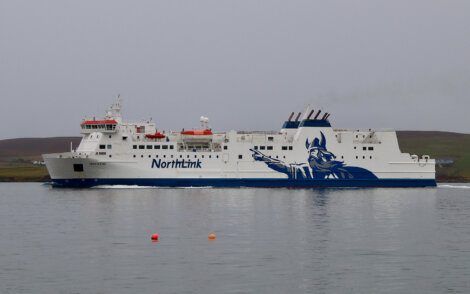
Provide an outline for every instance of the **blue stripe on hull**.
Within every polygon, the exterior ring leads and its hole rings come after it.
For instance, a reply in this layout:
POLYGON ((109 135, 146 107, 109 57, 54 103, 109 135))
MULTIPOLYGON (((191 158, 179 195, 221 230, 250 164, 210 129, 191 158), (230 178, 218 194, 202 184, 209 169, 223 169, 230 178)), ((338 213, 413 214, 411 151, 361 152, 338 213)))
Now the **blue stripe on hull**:
POLYGON ((55 187, 68 187, 83 188, 104 185, 130 185, 145 186, 168 187, 228 187, 232 188, 241 187, 260 187, 279 188, 283 187, 292 188, 338 187, 435 187, 437 182, 433 179, 366 179, 362 180, 358 179, 352 180, 335 179, 323 180, 303 180, 281 179, 160 179, 145 179, 137 178, 135 179, 55 179, 50 182, 55 187))

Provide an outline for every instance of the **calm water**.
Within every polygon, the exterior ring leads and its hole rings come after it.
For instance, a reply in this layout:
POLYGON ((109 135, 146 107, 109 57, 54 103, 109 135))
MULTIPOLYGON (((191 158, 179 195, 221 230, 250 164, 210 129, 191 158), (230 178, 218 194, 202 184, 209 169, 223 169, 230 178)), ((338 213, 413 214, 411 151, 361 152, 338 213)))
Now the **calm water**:
POLYGON ((470 293, 470 188, 447 186, 425 189, 334 189, 312 190, 264 189, 121 189, 63 190, 37 184, 0 184, 0 293, 470 293), (149 236, 156 231, 160 236, 160 242, 152 243, 149 236), (212 231, 217 233, 217 241, 208 241, 207 236, 212 231))

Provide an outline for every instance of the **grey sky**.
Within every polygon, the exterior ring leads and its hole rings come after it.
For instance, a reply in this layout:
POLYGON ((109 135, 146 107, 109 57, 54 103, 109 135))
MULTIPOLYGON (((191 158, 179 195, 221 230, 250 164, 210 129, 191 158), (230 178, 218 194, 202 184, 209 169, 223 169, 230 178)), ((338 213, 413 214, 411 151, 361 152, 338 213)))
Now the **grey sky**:
POLYGON ((333 113, 331 120, 335 127, 354 128, 380 128, 470 131, 470 0, 406 0, 380 1, 376 0, 314 1, 226 1, 220 0, 175 1, 95 1, 36 1, 0 0, 0 138, 75 135, 79 133, 79 121, 86 116, 100 116, 119 92, 124 99, 124 116, 130 119, 153 118, 160 128, 177 130, 197 126, 199 115, 209 116, 214 130, 242 129, 247 130, 278 129, 291 111, 299 111, 308 103, 333 113))

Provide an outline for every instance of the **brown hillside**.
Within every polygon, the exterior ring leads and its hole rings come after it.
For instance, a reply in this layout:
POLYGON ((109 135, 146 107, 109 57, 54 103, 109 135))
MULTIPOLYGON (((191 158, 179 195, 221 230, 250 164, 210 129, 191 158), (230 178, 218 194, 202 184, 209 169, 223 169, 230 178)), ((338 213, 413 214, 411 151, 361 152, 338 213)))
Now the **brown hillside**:
POLYGON ((19 158, 29 158, 38 157, 42 154, 47 153, 64 152, 70 150, 70 142, 72 142, 75 149, 77 147, 80 141, 81 137, 53 137, 51 138, 24 138, 0 140, 0 161, 8 161, 19 158))

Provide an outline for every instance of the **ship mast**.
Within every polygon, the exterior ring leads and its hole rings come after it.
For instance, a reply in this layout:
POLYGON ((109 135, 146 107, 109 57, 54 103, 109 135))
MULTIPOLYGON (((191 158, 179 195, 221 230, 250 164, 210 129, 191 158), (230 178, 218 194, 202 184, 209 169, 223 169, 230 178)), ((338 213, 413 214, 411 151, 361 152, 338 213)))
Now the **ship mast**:
POLYGON ((121 95, 118 95, 116 101, 111 105, 106 113, 105 118, 108 120, 115 120, 119 123, 121 123, 122 122, 121 111, 122 100, 120 96, 121 95))

